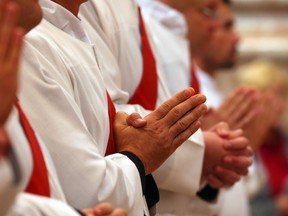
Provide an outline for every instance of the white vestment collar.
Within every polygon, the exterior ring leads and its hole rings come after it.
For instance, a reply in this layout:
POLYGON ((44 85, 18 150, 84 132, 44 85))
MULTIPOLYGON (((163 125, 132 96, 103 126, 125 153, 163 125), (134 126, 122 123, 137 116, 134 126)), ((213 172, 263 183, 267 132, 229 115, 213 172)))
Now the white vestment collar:
POLYGON ((44 19, 46 20, 55 26, 73 37, 78 39, 86 43, 91 43, 88 36, 83 27, 82 24, 81 20, 69 11, 60 5, 50 0, 39 0, 39 4, 40 4, 44 15, 44 19))

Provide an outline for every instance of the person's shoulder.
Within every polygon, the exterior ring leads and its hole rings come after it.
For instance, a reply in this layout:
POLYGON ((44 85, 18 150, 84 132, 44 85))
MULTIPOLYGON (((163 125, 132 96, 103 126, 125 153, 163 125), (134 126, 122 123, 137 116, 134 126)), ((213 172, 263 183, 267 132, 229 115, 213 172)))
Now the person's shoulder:
POLYGON ((24 39, 25 47, 26 50, 28 47, 33 48, 31 47, 37 48, 35 47, 43 48, 47 49, 47 45, 51 44, 51 39, 52 39, 51 35, 53 34, 53 28, 56 28, 53 26, 45 20, 43 19, 40 24, 33 29, 29 32, 26 35, 24 39))
POLYGON ((45 55, 43 56, 56 55, 59 44, 59 40, 65 40, 60 37, 65 37, 65 34, 59 29, 44 19, 43 19, 40 24, 33 29, 29 32, 26 35, 24 39, 24 56, 27 54, 30 60, 34 54, 38 56, 45 55))

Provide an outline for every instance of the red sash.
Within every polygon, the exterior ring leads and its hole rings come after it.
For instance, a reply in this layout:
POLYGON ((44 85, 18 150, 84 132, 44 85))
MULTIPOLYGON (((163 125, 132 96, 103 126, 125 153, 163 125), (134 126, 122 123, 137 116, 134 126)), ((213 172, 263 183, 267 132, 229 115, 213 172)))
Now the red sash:
POLYGON ((136 90, 132 98, 130 99, 129 104, 139 104, 145 108, 146 109, 150 110, 154 110, 156 106, 157 99, 158 93, 158 79, 157 74, 156 63, 147 35, 144 22, 141 13, 140 8, 139 10, 140 30, 141 34, 142 44, 143 68, 142 78, 140 84, 136 90))
POLYGON ((109 116, 110 130, 108 143, 107 148, 105 154, 105 156, 115 153, 116 153, 115 142, 114 143, 113 127, 113 123, 115 118, 116 112, 114 104, 110 96, 107 91, 108 112, 109 116))
POLYGON ((268 143, 267 142, 262 145, 261 146, 259 150, 260 156, 264 165, 265 169, 267 173, 268 179, 270 185, 270 189, 272 189, 272 194, 276 197, 283 192, 283 189, 287 190, 288 189, 283 187, 287 187, 287 181, 286 183, 288 176, 288 161, 286 153, 285 144, 286 141, 283 135, 284 134, 278 133, 276 131, 274 139, 268 143))
POLYGON ((26 189, 26 192, 34 194, 43 196, 50 197, 50 187, 49 183, 48 172, 41 148, 34 131, 31 126, 27 118, 21 108, 19 103, 17 102, 16 101, 16 106, 18 110, 20 118, 20 121, 30 146, 33 158, 33 170, 28 185, 26 189))
POLYGON ((200 86, 198 78, 196 74, 196 70, 195 65, 191 59, 191 87, 195 90, 195 94, 199 94, 200 92, 200 86))

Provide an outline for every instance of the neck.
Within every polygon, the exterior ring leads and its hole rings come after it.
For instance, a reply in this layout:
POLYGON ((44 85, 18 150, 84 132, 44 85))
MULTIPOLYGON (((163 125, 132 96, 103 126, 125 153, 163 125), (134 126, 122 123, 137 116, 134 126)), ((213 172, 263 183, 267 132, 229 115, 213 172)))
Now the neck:
POLYGON ((204 72, 211 76, 211 77, 215 77, 216 75, 216 70, 214 66, 213 68, 213 66, 206 63, 201 59, 197 57, 195 57, 194 60, 198 67, 202 69, 203 71, 204 72))
POLYGON ((75 0, 71 1, 63 0, 51 0, 54 2, 60 5, 72 13, 73 15, 78 16, 79 8, 80 10, 80 5, 85 2, 87 1, 85 0, 75 0))

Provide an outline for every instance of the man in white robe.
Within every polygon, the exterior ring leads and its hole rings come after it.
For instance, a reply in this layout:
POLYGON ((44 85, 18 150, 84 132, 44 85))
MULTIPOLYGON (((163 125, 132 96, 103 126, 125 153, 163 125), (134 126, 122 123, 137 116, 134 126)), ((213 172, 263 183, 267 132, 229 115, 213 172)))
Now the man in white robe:
MULTIPOLYGON (((103 30, 102 38, 106 41, 117 60, 120 70, 107 70, 104 74, 104 78, 107 84, 107 88, 116 106, 116 109, 124 111, 128 113, 138 112, 144 115, 151 112, 138 105, 128 105, 127 103, 141 81, 142 61, 142 53, 138 52, 141 39, 139 36, 139 23, 137 6, 135 1, 127 1, 91 1, 84 4, 81 9, 81 18, 90 22, 86 25, 91 25, 100 35, 103 30), (128 59, 126 52, 133 53, 128 59), (126 11, 126 14, 118 13, 121 11, 126 11), (99 17, 95 16, 95 11, 97 11, 99 17), (130 79, 123 79, 130 76, 130 79), (129 43, 126 47, 127 40, 129 43)), ((154 175, 158 187, 163 187, 189 194, 194 193, 198 190, 201 176, 202 168, 203 148, 202 134, 198 131, 188 142, 181 146, 181 150, 177 150, 154 175), (188 170, 178 169, 189 163, 192 168, 188 170), (190 161, 187 161, 187 155, 192 152, 193 156, 190 155, 190 161)), ((159 82, 159 88, 160 94, 165 95, 161 98, 169 98, 170 94, 166 89, 164 83, 159 82)), ((98 44, 102 42, 99 39, 93 43, 98 44)), ((95 33, 88 32, 90 35, 95 33)), ((159 99, 156 103, 160 104, 159 99)))
MULTIPOLYGON (((210 46, 201 53, 195 55, 195 61, 198 66, 197 74, 201 88, 201 90, 209 99, 207 101, 207 106, 212 108, 217 109, 225 99, 216 82, 216 74, 218 69, 229 68, 235 65, 237 57, 237 48, 240 38, 234 30, 234 18, 231 10, 229 1, 223 0, 217 10, 220 20, 220 25, 212 35, 211 40, 206 44, 210 46), (222 43, 221 47, 217 46, 222 43)), ((233 215, 238 216, 250 216, 249 212, 248 199, 245 188, 244 181, 242 179, 232 187, 225 189, 221 198, 219 216, 226 216, 233 215)), ((249 98, 248 94, 245 98, 249 98)), ((244 104, 245 100, 241 103, 244 104)))
MULTIPOLYGON (((19 117, 17 109, 12 107, 15 102, 18 76, 18 71, 19 59, 21 52, 22 40, 24 33, 23 29, 29 31, 34 26, 29 22, 31 17, 25 17, 26 24, 21 23, 21 27, 17 26, 18 18, 23 19, 23 10, 28 10, 35 16, 34 12, 40 9, 37 2, 28 0, 19 2, 9 1, 5 2, 0 5, 1 14, 0 25, 0 47, 1 51, 0 60, 0 99, 1 103, 0 118, 0 183, 0 215, 6 215, 7 211, 9 216, 18 216, 23 215, 38 216, 42 215, 53 216, 61 215, 74 216, 80 216, 77 212, 66 204, 58 179, 48 152, 39 138, 36 138, 44 158, 47 169, 49 181, 49 188, 51 192, 51 198, 47 198, 27 193, 22 193, 31 179, 32 171, 39 161, 33 161, 32 154, 33 151, 31 141, 27 136, 33 130, 27 131, 27 122, 23 123, 23 112, 19 117), (16 194, 19 194, 15 203, 14 201, 16 194), (13 203, 13 208, 9 208, 13 203), (20 118, 22 122, 20 125, 20 118)), ((114 210, 107 204, 103 203, 95 208, 82 210, 88 216, 96 215, 125 216, 123 210, 114 210)), ((38 13, 38 19, 40 22, 42 15, 38 13)), ((34 25, 38 24, 35 21, 34 25)), ((19 105, 18 110, 20 111, 19 105)))
MULTIPOLYGON (((157 58, 165 72, 163 76, 165 82, 169 83, 169 88, 172 93, 175 92, 184 87, 191 86, 191 71, 189 42, 186 39, 188 32, 186 21, 182 13, 159 1, 144 1, 138 1, 141 3, 143 14, 150 33, 151 39, 154 43, 154 50, 157 58)), ((207 203, 197 198, 193 198, 192 196, 183 196, 183 194, 173 194, 159 191, 162 193, 159 195, 166 198, 160 201, 159 212, 165 214, 165 213, 189 215, 212 215, 219 212, 219 205, 216 203, 207 203), (181 207, 172 204, 177 200, 181 200, 181 207)), ((217 27, 217 19, 210 20, 206 17, 206 24, 197 23, 203 29, 208 28, 207 32, 212 31, 217 27), (210 25, 206 25, 209 21, 210 25)), ((212 13, 214 8, 216 8, 217 2, 210 1, 203 1, 199 8, 200 11, 208 9, 212 13)), ((220 100, 214 97, 209 97, 208 100, 220 100)), ((205 44, 205 34, 201 41, 205 44)), ((193 47, 194 50, 200 51, 198 47, 193 47)), ((201 44, 197 44, 193 46, 197 45, 201 48, 201 44)), ((205 84, 199 86, 205 88, 205 84)), ((187 12, 194 13, 194 11, 185 11, 187 12)), ((194 29, 199 26, 193 26, 194 29)), ((190 33, 193 34, 193 28, 190 33)), ((200 91, 206 94, 208 92, 200 91)), ((200 36, 196 34, 194 37, 200 36)))
MULTIPOLYGON (((118 109, 124 110, 128 112, 134 111, 132 106, 127 104, 141 80, 142 66, 142 56, 140 49, 141 38, 139 34, 139 20, 137 6, 133 1, 91 1, 85 4, 81 9, 81 18, 87 21, 98 33, 108 45, 118 60, 120 68, 120 72, 106 73, 104 75, 110 94, 118 109)), ((192 138, 193 142, 188 142, 180 147, 172 157, 162 166, 160 170, 154 173, 158 185, 161 189, 165 189, 169 191, 174 191, 191 196, 198 191, 200 182, 202 162, 203 158, 203 148, 201 154, 199 147, 204 145, 202 140, 201 145, 192 138), (187 164, 191 165, 190 169, 183 169, 187 164), (190 146, 186 150, 183 146, 190 146), (193 150, 194 147, 197 151, 193 150)), ((161 76, 161 73, 158 73, 158 103, 170 94, 166 85, 161 76)), ((134 106, 134 109, 140 110, 139 106, 134 106)))
POLYGON ((25 41, 24 59, 21 68, 23 72, 22 80, 23 84, 19 99, 33 126, 40 134, 48 148, 55 163, 56 169, 68 203, 80 209, 92 206, 101 201, 110 201, 113 206, 125 208, 132 215, 143 215, 143 211, 148 215, 142 197, 142 186, 141 181, 145 175, 153 171, 186 139, 200 127, 197 120, 205 111, 206 107, 202 105, 206 98, 202 96, 194 97, 192 89, 187 89, 174 97, 145 118, 147 125, 140 130, 129 127, 126 123, 126 115, 122 113, 116 116, 116 137, 118 150, 124 152, 114 154, 104 157, 107 145, 109 130, 107 95, 104 83, 102 79, 102 65, 109 65, 109 62, 100 61, 98 46, 91 43, 80 21, 76 16, 80 2, 74 1, 64 6, 48 0, 41 0, 40 3, 44 12, 44 19, 41 24, 27 34, 25 41), (183 115, 190 111, 192 111, 190 115, 183 115), (178 113, 175 117, 175 108, 178 113), (187 124, 183 129, 183 123, 187 124))

